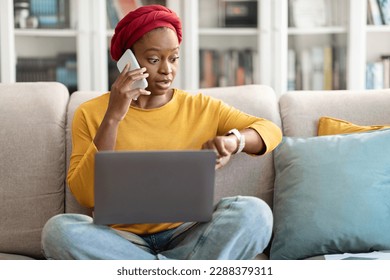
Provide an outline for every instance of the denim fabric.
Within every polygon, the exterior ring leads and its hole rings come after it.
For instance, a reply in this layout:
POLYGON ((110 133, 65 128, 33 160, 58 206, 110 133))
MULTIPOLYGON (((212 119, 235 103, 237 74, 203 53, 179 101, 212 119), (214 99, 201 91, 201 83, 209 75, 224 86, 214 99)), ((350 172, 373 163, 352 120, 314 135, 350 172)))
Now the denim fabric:
POLYGON ((258 198, 237 196, 223 199, 217 205, 210 222, 204 223, 186 223, 177 228, 150 235, 140 236, 127 232, 121 232, 106 226, 94 224, 92 219, 88 216, 77 214, 61 214, 50 219, 45 225, 42 235, 42 248, 45 255, 48 259, 115 259, 120 260, 129 259, 140 260, 175 259, 253 259, 257 254, 261 253, 268 244, 271 236, 273 220, 272 213, 267 204, 258 198))

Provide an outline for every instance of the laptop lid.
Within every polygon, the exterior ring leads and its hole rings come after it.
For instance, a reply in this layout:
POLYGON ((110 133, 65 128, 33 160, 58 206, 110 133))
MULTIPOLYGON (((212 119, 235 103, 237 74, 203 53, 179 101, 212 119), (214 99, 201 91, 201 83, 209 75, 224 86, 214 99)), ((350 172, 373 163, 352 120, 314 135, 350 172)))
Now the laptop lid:
POLYGON ((208 150, 200 150, 198 151, 134 151, 118 152, 108 151, 98 152, 95 156, 95 197, 94 220, 95 224, 122 224, 145 223, 185 222, 210 221, 213 210, 213 203, 215 175, 215 165, 216 155, 214 151, 208 150))

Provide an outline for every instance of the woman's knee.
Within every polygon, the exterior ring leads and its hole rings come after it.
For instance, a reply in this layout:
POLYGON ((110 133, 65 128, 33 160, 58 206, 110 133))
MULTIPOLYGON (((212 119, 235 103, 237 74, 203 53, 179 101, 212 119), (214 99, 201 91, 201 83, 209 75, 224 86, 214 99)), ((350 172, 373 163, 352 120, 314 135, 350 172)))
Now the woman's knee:
POLYGON ((82 223, 91 223, 93 219, 88 216, 83 215, 79 214, 60 214, 55 216, 54 216, 47 221, 43 229, 43 233, 59 232, 58 231, 62 232, 65 230, 74 228, 71 226, 82 223))
POLYGON ((92 219, 88 216, 77 214, 60 214, 55 216, 54 216, 47 221, 42 231, 42 246, 44 250, 53 246, 59 245, 63 243, 71 242, 72 236, 77 235, 77 232, 76 232, 80 225, 84 224, 88 224, 92 223, 92 219))
POLYGON ((272 212, 270 208, 267 203, 260 199, 256 197, 248 196, 239 196, 235 197, 225 198, 221 201, 221 204, 232 208, 230 212, 237 216, 237 221, 243 226, 248 225, 253 228, 257 226, 261 227, 262 229, 267 228, 272 229, 273 221, 273 217, 272 212))

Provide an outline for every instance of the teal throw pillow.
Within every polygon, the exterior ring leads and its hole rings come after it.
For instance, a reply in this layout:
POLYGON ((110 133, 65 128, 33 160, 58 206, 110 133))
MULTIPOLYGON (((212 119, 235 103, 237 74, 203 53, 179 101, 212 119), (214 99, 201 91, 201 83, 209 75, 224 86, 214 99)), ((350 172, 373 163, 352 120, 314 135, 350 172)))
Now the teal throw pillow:
POLYGON ((319 255, 349 252, 351 253, 390 249, 390 129, 386 130, 362 133, 304 138, 285 137, 274 153, 275 170, 276 174, 274 200, 274 237, 271 248, 270 259, 302 259, 319 255))

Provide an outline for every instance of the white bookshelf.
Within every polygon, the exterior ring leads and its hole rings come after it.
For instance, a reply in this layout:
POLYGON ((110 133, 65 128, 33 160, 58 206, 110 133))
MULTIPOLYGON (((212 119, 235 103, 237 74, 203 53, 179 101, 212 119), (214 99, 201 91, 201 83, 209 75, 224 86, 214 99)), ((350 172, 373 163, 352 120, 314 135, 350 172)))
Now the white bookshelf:
POLYGON ((70 28, 66 29, 24 29, 14 28, 14 5, 13 0, 4 0, 0 2, 1 17, 0 22, 2 32, 1 49, 0 53, 2 64, 1 62, 2 71, 1 82, 7 82, 9 83, 16 82, 16 62, 18 57, 41 57, 54 56, 61 52, 69 52, 76 53, 77 59, 78 85, 78 89, 92 89, 90 70, 91 70, 89 55, 90 50, 88 20, 88 11, 93 0, 87 0, 81 1, 73 0, 69 0, 70 10, 70 28))
POLYGON ((1 72, 0 82, 14 82, 16 78, 15 59, 15 40, 13 34, 14 19, 13 14, 13 0, 4 0, 0 2, 0 40, 1 46, 0 51, 1 69, 0 74, 1 72))
MULTIPOLYGON (((288 27, 289 8, 290 8, 288 0, 276 0, 273 2, 274 20, 274 61, 276 65, 273 76, 275 77, 273 88, 280 94, 287 92, 287 73, 288 65, 287 52, 290 47, 298 51, 311 46, 338 44, 345 45, 346 49, 346 88, 360 90, 366 88, 366 62, 378 60, 381 54, 390 54, 390 25, 385 25, 379 26, 367 25, 367 0, 339 0, 335 2, 338 7, 338 24, 318 27, 288 27)), ((327 0, 326 4, 335 0, 327 0)))
POLYGON ((187 89, 196 89, 200 87, 199 79, 200 75, 199 49, 223 50, 236 49, 234 50, 249 49, 257 53, 256 58, 254 62, 257 66, 257 74, 254 78, 254 82, 268 85, 272 85, 272 80, 269 68, 271 61, 271 20, 270 16, 271 10, 271 0, 259 0, 257 6, 258 23, 256 27, 245 28, 237 27, 220 27, 218 17, 219 1, 196 0, 192 1, 183 1, 183 18, 185 36, 183 41, 184 65, 186 75, 183 78, 183 83, 187 89))
MULTIPOLYGON (((231 48, 240 49, 249 48, 257 52, 256 60, 257 70, 253 82, 272 86, 279 96, 287 91, 288 65, 288 49, 292 48, 299 52, 305 48, 317 45, 339 44, 346 47, 346 89, 366 89, 365 78, 366 62, 378 60, 381 54, 388 54, 390 49, 390 25, 375 26, 367 25, 367 0, 325 0, 329 2, 334 1, 347 8, 339 10, 336 22, 319 27, 289 27, 289 0, 257 0, 258 27, 246 28, 221 28, 218 23, 218 1, 202 0, 168 0, 168 7, 178 13, 183 22, 183 42, 181 48, 179 73, 174 86, 191 90, 200 88, 199 79, 200 75, 199 50, 205 48, 224 50, 231 48)), ((107 65, 109 61, 108 50, 113 31, 107 28, 107 13, 106 0, 70 0, 71 9, 70 29, 14 29, 13 0, 0 0, 0 7, 0 82, 16 82, 16 57, 48 55, 63 52, 73 52, 77 54, 78 89, 107 91, 109 86, 107 65)))

